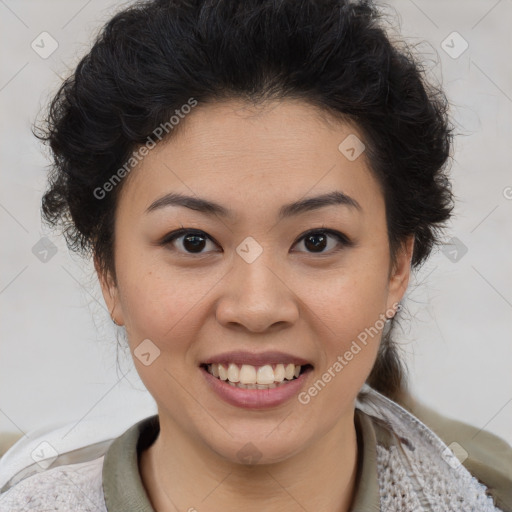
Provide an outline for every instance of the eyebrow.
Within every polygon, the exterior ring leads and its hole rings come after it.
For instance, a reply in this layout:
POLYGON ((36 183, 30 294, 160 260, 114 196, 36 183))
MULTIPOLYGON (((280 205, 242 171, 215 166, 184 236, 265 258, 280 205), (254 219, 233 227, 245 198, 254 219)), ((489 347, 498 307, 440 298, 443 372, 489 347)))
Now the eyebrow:
MULTIPOLYGON (((156 210, 171 206, 179 206, 188 208, 210 216, 217 215, 231 220, 234 216, 234 212, 219 204, 203 198, 190 196, 177 193, 169 193, 154 201, 145 211, 146 214, 156 210)), ((329 206, 336 205, 341 205, 361 211, 362 209, 360 205, 356 200, 340 191, 334 191, 329 193, 303 199, 282 206, 279 211, 278 218, 282 219, 297 215, 329 206)))

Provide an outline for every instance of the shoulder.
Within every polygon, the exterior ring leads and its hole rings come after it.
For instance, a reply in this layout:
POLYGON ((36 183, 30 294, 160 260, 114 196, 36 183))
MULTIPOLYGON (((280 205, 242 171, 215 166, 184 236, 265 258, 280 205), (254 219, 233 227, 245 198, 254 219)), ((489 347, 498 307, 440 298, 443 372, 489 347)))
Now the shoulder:
POLYGON ((493 497, 497 506, 506 512, 512 512, 512 447, 503 439, 487 431, 449 417, 438 412, 422 403, 409 394, 404 397, 400 404, 436 433, 449 448, 453 451, 464 467, 476 478, 487 487, 488 491, 493 497))
POLYGON ((26 511, 41 512, 51 510, 57 512, 67 512, 71 510, 75 512, 106 512, 105 504, 102 487, 102 470, 104 456, 90 461, 60 466, 37 473, 25 478, 0 495, 0 512, 19 512, 26 511))

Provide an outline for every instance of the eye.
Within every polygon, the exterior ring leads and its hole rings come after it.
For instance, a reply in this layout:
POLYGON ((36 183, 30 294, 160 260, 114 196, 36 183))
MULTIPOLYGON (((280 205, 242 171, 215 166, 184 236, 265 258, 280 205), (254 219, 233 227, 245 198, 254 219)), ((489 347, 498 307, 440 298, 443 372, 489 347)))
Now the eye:
POLYGON ((304 246, 313 253, 321 254, 332 253, 336 252, 347 246, 352 246, 353 244, 345 235, 337 231, 328 229, 323 229, 319 230, 317 229, 309 232, 302 236, 297 242, 304 242, 304 246), (324 251, 323 249, 329 245, 328 241, 330 237, 336 241, 330 245, 334 246, 334 250, 330 250, 324 251))
POLYGON ((161 241, 161 245, 165 246, 171 244, 180 239, 184 239, 179 244, 186 249, 185 253, 194 254, 202 254, 201 250, 203 249, 207 240, 211 240, 211 238, 203 232, 189 229, 183 228, 170 233, 161 241))
MULTIPOLYGON (((318 229, 310 231, 297 240, 294 245, 303 242, 306 248, 313 253, 322 254, 336 252, 344 247, 352 246, 353 242, 348 239, 343 233, 333 230, 327 229, 318 229), (323 250, 331 244, 331 250, 323 250), (329 245, 329 239, 335 240, 329 245)), ((159 244, 166 246, 174 243, 181 239, 180 245, 186 251, 178 251, 187 254, 204 254, 205 245, 210 241, 214 245, 218 245, 205 232, 183 228, 168 234, 159 244)))

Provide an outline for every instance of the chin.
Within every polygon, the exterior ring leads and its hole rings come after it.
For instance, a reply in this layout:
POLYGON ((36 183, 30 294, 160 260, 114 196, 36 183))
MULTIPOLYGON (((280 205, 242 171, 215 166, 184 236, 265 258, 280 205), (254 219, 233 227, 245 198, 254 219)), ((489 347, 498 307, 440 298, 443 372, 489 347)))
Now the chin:
POLYGON ((273 464, 285 461, 296 455, 306 448, 312 442, 313 432, 310 438, 301 426, 287 424, 285 428, 280 429, 278 425, 282 421, 281 428, 287 421, 280 420, 260 429, 255 428, 254 424, 246 424, 247 428, 240 427, 236 428, 230 426, 230 435, 224 432, 221 440, 211 436, 211 431, 203 436, 204 442, 218 455, 231 463, 245 465, 256 465, 273 464))

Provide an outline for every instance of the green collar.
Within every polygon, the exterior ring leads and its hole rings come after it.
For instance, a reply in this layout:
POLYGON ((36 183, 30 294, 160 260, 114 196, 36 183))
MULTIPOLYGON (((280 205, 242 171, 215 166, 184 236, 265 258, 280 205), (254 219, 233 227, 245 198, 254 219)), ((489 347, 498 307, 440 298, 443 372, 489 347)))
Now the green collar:
MULTIPOLYGON (((105 501, 108 512, 154 512, 141 480, 138 463, 139 454, 153 443, 159 433, 159 423, 158 414, 144 419, 133 425, 120 436, 113 441, 105 455, 102 473, 105 501)), ((355 413, 355 422, 359 449, 358 454, 359 458, 356 491, 351 512, 378 512, 380 508, 376 455, 376 445, 377 439, 376 426, 368 415, 356 408, 355 413)))

